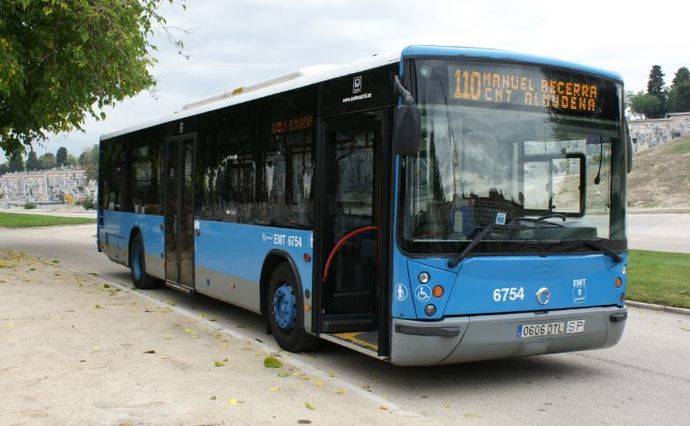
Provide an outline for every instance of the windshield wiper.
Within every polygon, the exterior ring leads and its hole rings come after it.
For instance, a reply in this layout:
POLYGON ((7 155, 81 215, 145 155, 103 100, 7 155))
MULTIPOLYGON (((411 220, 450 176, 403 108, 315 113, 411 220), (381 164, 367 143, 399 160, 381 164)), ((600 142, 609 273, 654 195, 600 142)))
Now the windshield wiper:
POLYGON ((624 259, 605 243, 601 240, 588 240, 583 242, 583 244, 595 249, 603 252, 610 257, 617 263, 619 263, 624 259))
POLYGON ((462 252, 452 258, 448 262, 448 266, 453 268, 459 264, 478 244, 490 231, 494 228, 495 224, 488 224, 476 235, 464 249, 462 252))

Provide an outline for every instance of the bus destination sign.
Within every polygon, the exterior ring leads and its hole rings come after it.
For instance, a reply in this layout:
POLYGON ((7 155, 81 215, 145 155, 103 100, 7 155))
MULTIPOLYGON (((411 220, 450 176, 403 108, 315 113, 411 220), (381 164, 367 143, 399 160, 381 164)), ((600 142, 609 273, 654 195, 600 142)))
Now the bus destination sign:
POLYGON ((538 68, 461 64, 452 64, 448 68, 450 98, 466 103, 503 104, 515 106, 533 107, 541 109, 547 108, 562 114, 585 116, 599 116, 602 108, 602 92, 612 89, 611 84, 607 84, 608 87, 602 87, 604 81, 586 76, 562 72, 550 72, 538 68))

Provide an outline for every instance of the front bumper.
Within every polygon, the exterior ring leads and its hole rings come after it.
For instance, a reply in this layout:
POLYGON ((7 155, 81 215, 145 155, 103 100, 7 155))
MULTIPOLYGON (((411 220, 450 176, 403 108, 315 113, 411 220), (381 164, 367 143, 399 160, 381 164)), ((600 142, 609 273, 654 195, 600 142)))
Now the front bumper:
POLYGON ((536 312, 458 317, 452 317, 433 322, 409 320, 394 318, 391 345, 391 363, 398 365, 419 366, 457 363, 532 355, 603 348, 615 345, 621 338, 627 316, 627 308, 612 306, 562 310, 536 313, 536 312), (570 320, 585 320, 585 331, 574 334, 565 334, 522 339, 517 337, 517 329, 520 324, 559 322, 570 320))

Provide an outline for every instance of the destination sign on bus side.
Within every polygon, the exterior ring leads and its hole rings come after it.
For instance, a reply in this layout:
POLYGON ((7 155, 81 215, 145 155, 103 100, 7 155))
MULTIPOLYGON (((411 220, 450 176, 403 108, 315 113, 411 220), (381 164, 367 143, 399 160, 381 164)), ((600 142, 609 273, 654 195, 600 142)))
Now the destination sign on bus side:
POLYGON ((538 69, 465 64, 449 65, 449 91, 452 98, 470 103, 475 102, 516 105, 529 107, 554 109, 562 113, 573 113, 577 115, 596 115, 601 107, 601 93, 603 89, 595 80, 582 76, 560 73, 550 75, 538 69))

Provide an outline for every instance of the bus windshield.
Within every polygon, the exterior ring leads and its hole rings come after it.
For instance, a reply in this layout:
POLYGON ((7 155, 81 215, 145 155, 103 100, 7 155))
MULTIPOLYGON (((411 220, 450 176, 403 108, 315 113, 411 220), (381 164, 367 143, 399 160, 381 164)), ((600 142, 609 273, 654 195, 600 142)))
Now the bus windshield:
POLYGON ((624 210, 612 209, 612 200, 621 196, 622 187, 613 177, 622 170, 615 150, 621 149, 620 104, 620 87, 617 83, 588 76, 529 66, 472 63, 456 61, 433 60, 416 62, 417 99, 422 115, 422 132, 419 154, 404 160, 403 240, 413 246, 430 248, 445 243, 466 244, 488 225, 493 224, 495 229, 484 238, 486 250, 491 250, 492 243, 550 243, 624 239, 624 210))

